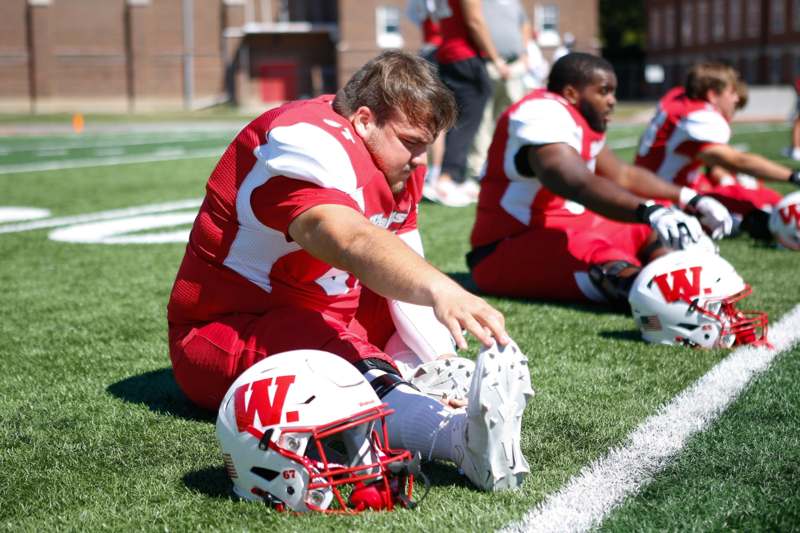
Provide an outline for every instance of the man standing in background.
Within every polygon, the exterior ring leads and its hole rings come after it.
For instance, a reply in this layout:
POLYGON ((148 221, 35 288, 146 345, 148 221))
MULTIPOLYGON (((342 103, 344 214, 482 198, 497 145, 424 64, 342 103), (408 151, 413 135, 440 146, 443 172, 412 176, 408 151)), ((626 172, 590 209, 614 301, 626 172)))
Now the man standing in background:
POLYGON ((476 191, 471 191, 464 185, 467 172, 467 156, 474 137, 480 125, 486 103, 492 95, 492 87, 485 63, 491 63, 503 80, 509 77, 509 68, 505 61, 498 53, 493 43, 483 15, 481 0, 436 0, 436 10, 431 17, 439 20, 442 34, 442 42, 436 53, 440 78, 453 93, 459 113, 457 123, 447 134, 445 140, 445 150, 441 174, 431 188, 432 195, 428 198, 449 206, 465 206, 475 201, 476 191))
POLYGON ((468 172, 466 181, 468 189, 478 193, 474 183, 469 178, 480 178, 497 120, 506 108, 523 97, 526 92, 524 80, 527 70, 527 44, 532 36, 531 26, 522 6, 518 0, 482 0, 483 15, 486 21, 492 41, 498 53, 508 65, 509 74, 505 79, 491 62, 486 65, 492 87, 492 95, 485 106, 481 123, 473 141, 468 158, 468 172))

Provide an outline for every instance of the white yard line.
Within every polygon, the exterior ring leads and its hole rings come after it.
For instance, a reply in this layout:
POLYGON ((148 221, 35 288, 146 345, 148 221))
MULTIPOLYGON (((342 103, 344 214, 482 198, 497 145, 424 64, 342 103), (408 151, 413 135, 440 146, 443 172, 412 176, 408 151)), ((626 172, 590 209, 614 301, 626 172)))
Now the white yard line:
POLYGON ((766 370, 779 354, 792 348, 800 338, 800 304, 783 317, 768 333, 775 350, 744 347, 735 350, 696 382, 677 396, 632 432, 621 446, 610 450, 604 457, 585 467, 560 490, 527 513, 521 521, 510 524, 501 530, 507 532, 532 531, 583 531, 599 526, 607 515, 628 497, 635 494, 650 481, 683 449, 689 438, 705 429, 722 413, 749 384, 754 377, 766 370))
POLYGON ((153 204, 105 211, 81 215, 43 219, 11 224, 0 225, 0 234, 36 230, 46 228, 105 220, 149 214, 168 212, 183 209, 198 208, 203 200, 197 199, 184 200, 159 204, 153 204))
POLYGON ((225 147, 192 151, 165 149, 163 153, 155 152, 156 153, 115 157, 72 160, 66 160, 47 162, 0 166, 0 174, 9 174, 92 167, 109 166, 136 163, 145 163, 211 157, 218 157, 224 152, 225 147))

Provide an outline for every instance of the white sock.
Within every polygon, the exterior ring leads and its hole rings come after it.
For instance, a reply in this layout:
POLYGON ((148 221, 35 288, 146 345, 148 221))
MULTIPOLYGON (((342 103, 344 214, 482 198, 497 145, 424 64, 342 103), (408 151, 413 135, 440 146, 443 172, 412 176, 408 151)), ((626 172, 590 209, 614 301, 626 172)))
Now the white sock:
POLYGON ((791 158, 796 160, 800 160, 800 147, 795 147, 792 149, 792 153, 791 158))
MULTIPOLYGON (((438 459, 455 461, 453 440, 462 430, 466 421, 466 409, 453 409, 446 407, 438 401, 428 397, 408 385, 400 384, 381 399, 396 411, 387 418, 387 430, 390 446, 415 452, 419 451, 424 460, 438 459)), ((365 374, 365 378, 369 381, 385 372, 378 370, 371 370, 365 374)))

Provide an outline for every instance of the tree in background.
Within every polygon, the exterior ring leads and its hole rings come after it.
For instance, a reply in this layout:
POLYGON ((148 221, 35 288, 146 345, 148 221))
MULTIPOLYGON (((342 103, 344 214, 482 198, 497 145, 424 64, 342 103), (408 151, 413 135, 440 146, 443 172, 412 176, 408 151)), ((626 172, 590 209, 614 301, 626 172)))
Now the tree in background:
POLYGON ((616 0, 599 0, 599 18, 602 47, 602 55, 614 65, 617 75, 619 84, 618 91, 618 99, 635 99, 642 98, 644 94, 643 85, 643 76, 645 52, 646 22, 644 1, 616 0))

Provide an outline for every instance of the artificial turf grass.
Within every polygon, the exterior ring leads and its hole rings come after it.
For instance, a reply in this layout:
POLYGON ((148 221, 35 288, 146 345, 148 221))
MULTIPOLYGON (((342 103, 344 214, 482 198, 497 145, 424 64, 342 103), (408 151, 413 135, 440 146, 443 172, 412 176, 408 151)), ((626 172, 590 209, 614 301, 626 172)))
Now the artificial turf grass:
POLYGON ((601 529, 608 531, 661 531, 690 530, 795 531, 800 520, 800 438, 797 429, 800 424, 800 347, 796 346, 777 358, 771 370, 757 377, 751 385, 708 430, 693 437, 680 456, 637 496, 628 500, 606 520, 601 529))
MULTIPOLYGON (((534 470, 519 493, 479 494, 451 466, 441 462, 427 467, 435 485, 420 511, 365 515, 356 518, 277 515, 260 506, 231 500, 213 432, 213 417, 190 407, 172 381, 167 354, 164 306, 183 251, 183 244, 115 246, 53 242, 41 231, 0 235, 0 277, 4 299, 0 323, 0 356, 6 371, 0 378, 0 415, 0 437, 4 474, 0 479, 0 527, 11 530, 139 530, 174 529, 242 530, 270 528, 293 530, 450 529, 485 530, 502 526, 554 491, 585 464, 619 442, 643 419, 727 354, 723 351, 700 352, 641 344, 631 318, 599 308, 488 298, 506 314, 510 333, 528 355, 536 394, 524 415, 523 448, 534 470)), ((56 216, 202 196, 204 182, 215 161, 209 159, 0 176, 0 184, 12 184, 4 203, 52 208, 56 216)), ((746 302, 769 311, 774 319, 798 302, 788 289, 796 278, 796 256, 742 239, 722 243, 722 252, 757 290, 746 302)), ((434 264, 463 280, 468 280, 463 258, 475 208, 453 209, 424 204, 419 213, 427 254, 434 264)))

